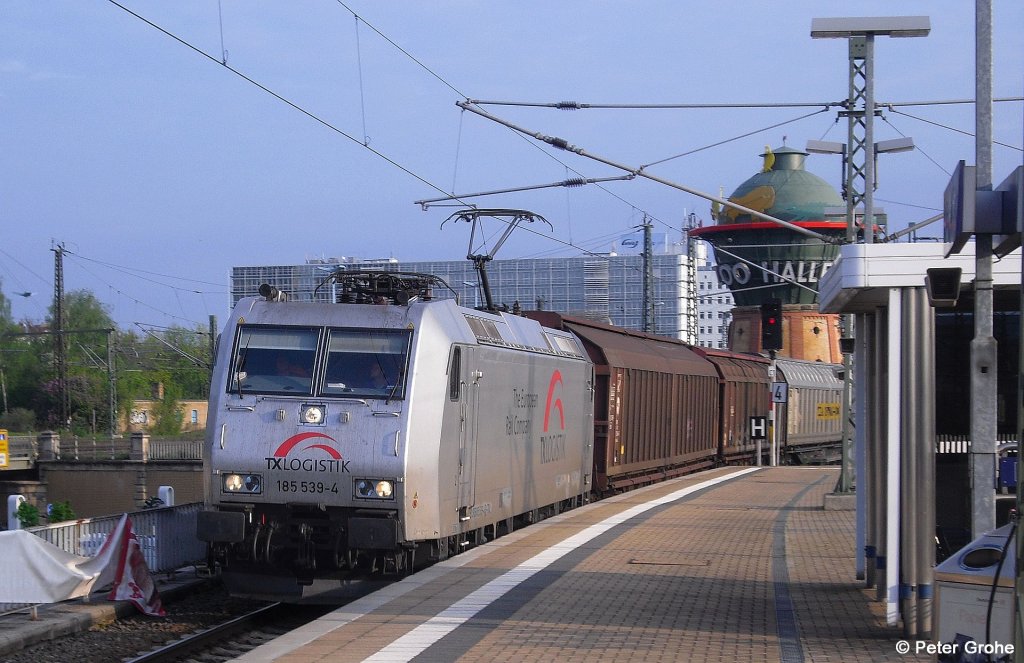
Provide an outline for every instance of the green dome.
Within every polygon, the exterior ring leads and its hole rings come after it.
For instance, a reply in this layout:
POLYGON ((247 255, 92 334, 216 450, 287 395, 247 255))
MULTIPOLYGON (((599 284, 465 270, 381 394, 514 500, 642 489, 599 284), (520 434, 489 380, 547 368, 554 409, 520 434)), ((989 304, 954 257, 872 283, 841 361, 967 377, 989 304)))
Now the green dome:
MULTIPOLYGON (((829 210, 832 214, 826 214, 826 208, 845 208, 845 203, 836 190, 821 178, 804 170, 807 153, 784 146, 776 150, 767 150, 763 155, 766 169, 743 182, 728 199, 739 204, 789 222, 802 221, 840 220, 845 218, 845 211, 837 213, 835 209, 829 210)), ((759 222, 759 219, 730 208, 721 210, 719 223, 726 224, 759 222)))

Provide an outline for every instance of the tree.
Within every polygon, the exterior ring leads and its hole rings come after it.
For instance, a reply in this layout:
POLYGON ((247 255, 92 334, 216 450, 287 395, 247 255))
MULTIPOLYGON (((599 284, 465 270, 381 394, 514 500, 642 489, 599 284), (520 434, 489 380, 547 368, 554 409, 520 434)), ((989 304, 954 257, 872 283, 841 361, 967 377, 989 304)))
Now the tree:
MULTIPOLYGON (((72 430, 79 434, 109 430, 111 426, 109 400, 108 358, 107 344, 114 342, 109 331, 116 327, 107 309, 89 290, 76 290, 65 294, 63 301, 64 317, 63 338, 68 379, 66 384, 61 385, 56 378, 44 386, 44 392, 49 395, 46 419, 52 425, 63 428, 56 415, 60 412, 60 393, 62 388, 67 389, 72 430)), ((55 306, 51 305, 49 319, 51 331, 57 331, 55 306)), ((58 342, 51 338, 52 343, 58 342)))
POLYGON ((183 409, 178 402, 180 391, 177 385, 165 385, 163 398, 156 404, 155 412, 156 422, 151 430, 156 435, 178 435, 181 431, 183 409))
POLYGON ((7 332, 16 327, 12 317, 10 300, 2 293, 2 280, 0 280, 0 332, 7 332))
POLYGON ((0 386, 3 392, 3 400, 0 404, 0 427, 21 432, 34 429, 35 413, 31 409, 31 404, 42 381, 44 368, 32 338, 19 335, 22 329, 14 322, 11 312, 10 300, 5 296, 0 287, 0 386))
POLYGON ((175 327, 141 335, 130 330, 117 330, 108 308, 88 290, 77 290, 65 294, 62 306, 64 312, 63 331, 67 380, 63 386, 59 383, 54 364, 55 336, 51 333, 57 330, 54 306, 50 306, 46 330, 40 327, 20 329, 10 318, 9 300, 0 293, 0 362, 9 397, 7 417, 0 407, 2 420, 18 424, 18 428, 40 426, 63 429, 67 423, 60 421, 62 389, 66 389, 69 400, 72 432, 78 434, 111 430, 110 396, 110 361, 112 356, 117 399, 114 416, 127 418, 135 399, 160 399, 154 395, 155 385, 162 385, 165 397, 157 417, 171 433, 179 433, 181 416, 176 399, 204 399, 208 397, 210 380, 208 332, 200 326, 195 329, 175 327))

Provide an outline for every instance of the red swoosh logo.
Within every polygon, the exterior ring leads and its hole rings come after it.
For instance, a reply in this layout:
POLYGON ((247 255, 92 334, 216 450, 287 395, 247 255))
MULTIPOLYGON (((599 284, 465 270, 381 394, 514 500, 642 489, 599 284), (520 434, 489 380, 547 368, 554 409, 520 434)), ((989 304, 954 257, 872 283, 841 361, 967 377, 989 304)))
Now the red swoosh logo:
MULTIPOLYGON (((290 453, 294 447, 305 440, 312 438, 324 438, 336 443, 335 439, 325 434, 316 432, 305 432, 293 436, 284 441, 273 454, 276 457, 283 457, 290 453)), ((320 449, 325 451, 333 458, 337 460, 342 458, 340 453, 332 447, 322 444, 313 444, 304 448, 304 450, 313 449, 320 449)))
POLYGON ((549 428, 549 421, 552 405, 556 407, 558 411, 561 429, 564 431, 565 427, 563 405, 560 398, 553 399, 554 393, 557 386, 562 385, 562 377, 559 370, 555 370, 551 378, 549 385, 546 402, 543 425, 543 431, 547 432, 549 428))

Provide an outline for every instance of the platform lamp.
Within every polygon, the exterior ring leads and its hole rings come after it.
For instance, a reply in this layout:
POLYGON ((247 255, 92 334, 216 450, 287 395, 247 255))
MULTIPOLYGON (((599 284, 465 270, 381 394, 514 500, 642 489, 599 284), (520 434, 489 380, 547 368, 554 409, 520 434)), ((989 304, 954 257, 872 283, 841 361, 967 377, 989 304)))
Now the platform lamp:
MULTIPOLYGON (((848 201, 847 212, 847 243, 853 243, 856 238, 855 206, 858 201, 855 194, 851 195, 850 189, 852 185, 851 178, 856 167, 850 168, 847 154, 848 148, 846 144, 832 141, 808 140, 805 148, 808 153, 821 154, 837 154, 842 156, 841 175, 843 186, 843 197, 848 201)), ((875 142, 872 152, 873 166, 873 174, 872 189, 877 188, 877 157, 880 154, 904 152, 916 149, 912 137, 902 137, 894 139, 875 142)), ((868 242, 867 229, 865 225, 865 241, 868 242)), ((864 215, 865 219, 869 216, 865 207, 864 215)))

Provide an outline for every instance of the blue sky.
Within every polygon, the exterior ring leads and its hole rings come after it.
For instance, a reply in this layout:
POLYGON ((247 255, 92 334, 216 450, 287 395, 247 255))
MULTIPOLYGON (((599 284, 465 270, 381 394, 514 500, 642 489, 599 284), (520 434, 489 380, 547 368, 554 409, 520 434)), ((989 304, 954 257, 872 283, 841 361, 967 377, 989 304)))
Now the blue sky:
MULTIPOLYGON (((6 0, 0 32, 0 278, 16 319, 42 320, 53 295, 53 243, 65 245, 65 289, 89 289, 108 306, 118 325, 206 325, 208 315, 226 316, 231 266, 300 263, 309 258, 339 256, 453 261, 466 257, 469 226, 441 224, 454 208, 421 209, 414 200, 621 174, 608 166, 547 147, 456 107, 458 99, 605 104, 813 103, 843 100, 847 94, 847 41, 810 39, 813 17, 929 15, 933 32, 923 39, 879 39, 876 45, 876 98, 881 102, 949 101, 974 97, 974 3, 965 0, 843 3, 812 1, 687 3, 675 1, 376 2, 351 0, 122 2, 159 29, 106 0, 6 0)), ((834 108, 567 111, 521 106, 485 106, 487 111, 539 133, 557 136, 618 163, 638 166, 689 153, 651 167, 649 172, 711 194, 727 194, 758 170, 764 145, 804 148, 807 140, 845 141, 846 125, 834 108)), ((700 198, 642 179, 569 189, 555 188, 471 199, 480 206, 525 208, 547 217, 554 231, 514 234, 497 257, 510 258, 604 252, 648 214, 659 231, 676 233, 690 212, 708 222, 709 203, 700 198)), ((896 107, 876 122, 876 140, 912 136, 920 150, 880 157, 876 198, 894 231, 941 211, 942 193, 958 160, 975 161, 973 107, 967 104, 896 107)), ((1024 87, 1024 2, 994 0, 994 96, 1020 97, 1024 87)), ((997 184, 1022 162, 1022 103, 995 104, 994 137, 993 170, 997 184)), ((839 188, 839 158, 811 155, 807 168, 839 188)))

